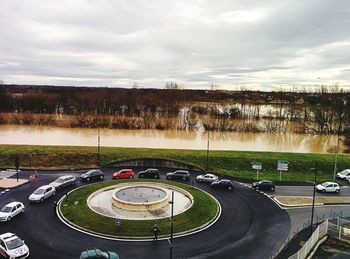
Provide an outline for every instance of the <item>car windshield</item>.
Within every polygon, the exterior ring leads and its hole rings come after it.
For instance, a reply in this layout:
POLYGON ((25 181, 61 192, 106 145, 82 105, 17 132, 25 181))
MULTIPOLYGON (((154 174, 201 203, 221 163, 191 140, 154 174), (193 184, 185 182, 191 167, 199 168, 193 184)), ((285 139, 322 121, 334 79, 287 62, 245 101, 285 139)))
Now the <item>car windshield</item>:
POLYGON ((36 190, 32 193, 38 195, 43 194, 45 190, 40 188, 36 190))
POLYGON ((8 213, 6 212, 11 212, 12 208, 13 207, 5 206, 0 210, 2 212, 8 213))
POLYGON ((56 179, 54 182, 59 183, 63 183, 65 181, 61 178, 56 179))
POLYGON ((321 185, 324 187, 326 187, 330 184, 326 183, 323 183, 321 185))
POLYGON ((9 250, 12 250, 17 248, 23 245, 23 241, 21 239, 17 238, 6 242, 6 245, 9 250))

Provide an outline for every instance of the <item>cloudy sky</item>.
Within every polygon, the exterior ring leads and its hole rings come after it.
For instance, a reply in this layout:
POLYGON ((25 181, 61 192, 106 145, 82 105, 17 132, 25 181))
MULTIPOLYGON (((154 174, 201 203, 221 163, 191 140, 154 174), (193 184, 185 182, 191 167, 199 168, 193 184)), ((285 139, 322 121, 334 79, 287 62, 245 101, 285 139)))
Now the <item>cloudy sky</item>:
POLYGON ((182 0, 36 0, 0 0, 0 80, 6 83, 31 84, 45 84, 87 86, 131 87, 136 84, 140 87, 149 87, 163 88, 167 82, 173 81, 187 88, 208 89, 210 85, 215 85, 217 89, 264 89, 268 90, 285 87, 311 87, 322 84, 331 85, 337 84, 342 87, 349 86, 350 72, 350 2, 346 0, 263 0, 182 0))

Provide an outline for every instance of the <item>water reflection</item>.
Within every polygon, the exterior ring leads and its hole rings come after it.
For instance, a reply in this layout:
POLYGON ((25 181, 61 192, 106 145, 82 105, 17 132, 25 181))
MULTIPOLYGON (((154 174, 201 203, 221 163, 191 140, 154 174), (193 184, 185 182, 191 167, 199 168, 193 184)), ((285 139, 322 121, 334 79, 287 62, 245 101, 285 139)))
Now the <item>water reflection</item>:
MULTIPOLYGON (((307 153, 326 153, 335 148, 337 136, 320 136, 301 134, 288 133, 282 134, 272 134, 262 133, 210 132, 210 150, 230 150, 263 151, 298 152, 307 153)), ((161 148, 176 149, 207 149, 207 132, 191 132, 172 130, 123 130, 101 129, 101 146, 132 147, 161 148)), ((53 127, 5 125, 7 126, 0 126, 0 144, 52 145, 93 146, 97 146, 97 129, 77 129, 53 127)))

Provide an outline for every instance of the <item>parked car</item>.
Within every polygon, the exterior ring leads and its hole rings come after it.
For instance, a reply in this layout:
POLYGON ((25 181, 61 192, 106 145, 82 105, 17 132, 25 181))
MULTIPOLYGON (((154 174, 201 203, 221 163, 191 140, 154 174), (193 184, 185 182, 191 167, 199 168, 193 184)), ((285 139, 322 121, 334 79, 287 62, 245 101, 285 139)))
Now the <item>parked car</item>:
POLYGON ((130 179, 134 178, 134 174, 135 175, 132 169, 123 169, 121 170, 113 173, 112 176, 113 179, 125 179, 130 178, 130 179))
POLYGON ((252 184, 252 188, 256 190, 266 190, 275 191, 275 183, 272 181, 266 180, 262 180, 258 182, 253 182, 252 184))
POLYGON ((41 202, 45 199, 51 196, 55 195, 55 189, 53 186, 49 185, 44 185, 35 190, 29 197, 29 201, 32 202, 41 202))
POLYGON ((196 178, 197 181, 200 182, 210 182, 210 183, 218 180, 218 176, 217 176, 213 174, 208 174, 210 173, 203 175, 198 175, 196 178))
POLYGON ((154 169, 150 168, 144 171, 141 171, 138 173, 138 177, 141 178, 154 178, 159 179, 160 177, 159 171, 158 169, 154 169))
POLYGON ((25 208, 22 202, 11 202, 3 207, 0 211, 0 221, 4 222, 5 221, 9 221, 15 216, 22 212, 24 212, 25 208))
POLYGON ((89 259, 98 258, 105 259, 103 258, 112 259, 119 259, 119 257, 117 253, 108 251, 109 252, 104 252, 99 249, 91 249, 93 250, 88 250, 81 252, 80 259, 89 259))
POLYGON ((222 179, 223 180, 218 180, 211 183, 211 187, 217 189, 226 189, 231 191, 233 188, 233 184, 230 180, 222 179))
POLYGON ((338 184, 334 182, 325 182, 321 184, 318 184, 316 187, 316 189, 317 191, 325 193, 326 192, 332 192, 336 193, 340 192, 340 188, 338 184))
POLYGON ((101 170, 95 169, 94 170, 90 170, 87 172, 81 175, 81 179, 82 181, 99 180, 103 180, 104 176, 103 172, 101 170))
POLYGON ((346 169, 342 171, 337 173, 336 176, 338 178, 342 180, 350 180, 350 169, 346 169))
POLYGON ((24 241, 14 234, 9 232, 0 235, 0 258, 11 258, 9 259, 16 258, 27 258, 29 255, 29 248, 25 245, 24 241))
POLYGON ((58 178, 54 181, 49 184, 49 185, 53 186, 56 190, 58 190, 64 187, 74 184, 76 184, 76 177, 71 175, 66 175, 58 178))
POLYGON ((178 180, 182 180, 186 181, 187 179, 187 181, 191 179, 190 174, 188 171, 184 170, 175 170, 177 171, 167 173, 166 176, 167 179, 172 180, 170 179, 178 180))

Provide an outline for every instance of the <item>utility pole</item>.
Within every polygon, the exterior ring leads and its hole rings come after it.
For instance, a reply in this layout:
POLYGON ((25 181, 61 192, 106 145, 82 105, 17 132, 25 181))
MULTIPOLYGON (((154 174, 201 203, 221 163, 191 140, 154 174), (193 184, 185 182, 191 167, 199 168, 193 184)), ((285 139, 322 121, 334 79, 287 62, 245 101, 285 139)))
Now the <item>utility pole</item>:
POLYGON ((14 158, 15 160, 16 173, 17 183, 19 181, 19 177, 18 172, 20 163, 18 154, 16 153, 14 158))
POLYGON ((100 128, 98 128, 98 165, 99 167, 101 163, 100 162, 100 128))
POLYGON ((335 179, 337 170, 337 164, 339 149, 339 140, 340 142, 339 135, 339 130, 341 129, 338 129, 337 139, 336 152, 335 160, 334 171, 333 179, 335 179))
POLYGON ((209 158, 209 153, 210 137, 210 132, 208 129, 207 133, 208 131, 207 142, 207 149, 206 164, 206 172, 208 172, 209 158))
POLYGON ((173 257, 173 218, 174 202, 174 191, 172 191, 172 198, 171 202, 169 202, 171 205, 171 224, 170 228, 171 226, 170 233, 170 242, 169 240, 170 246, 170 259, 174 258, 173 257))
POLYGON ((318 165, 316 160, 315 162, 315 166, 314 171, 315 169, 314 176, 314 183, 313 194, 312 207, 311 220, 310 233, 310 237, 312 236, 313 232, 313 225, 314 211, 315 197, 316 187, 317 173, 318 167, 317 169, 318 165))

